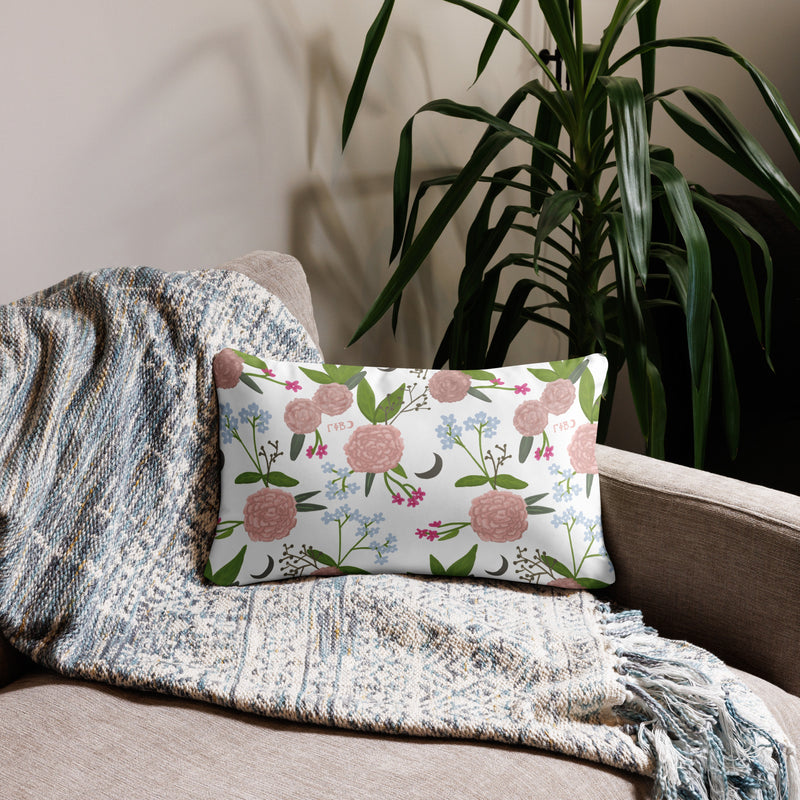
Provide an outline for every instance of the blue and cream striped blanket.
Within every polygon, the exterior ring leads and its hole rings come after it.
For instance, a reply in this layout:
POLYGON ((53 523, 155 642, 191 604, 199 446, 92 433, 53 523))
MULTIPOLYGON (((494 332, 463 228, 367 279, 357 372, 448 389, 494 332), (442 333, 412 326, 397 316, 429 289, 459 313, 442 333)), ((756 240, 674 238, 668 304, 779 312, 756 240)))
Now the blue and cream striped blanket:
POLYGON ((254 348, 282 360, 320 360, 306 332, 275 297, 236 272, 165 273, 145 268, 87 272, 0 310, 0 630, 19 649, 62 674, 191 697, 266 715, 374 731, 474 738, 538 746, 654 776, 657 797, 788 797, 787 753, 765 708, 714 658, 700 649, 661 640, 634 612, 613 612, 589 594, 511 584, 386 575, 308 579, 245 587, 218 587, 203 580, 203 567, 218 517, 218 415, 211 368, 213 354, 223 347, 254 348))

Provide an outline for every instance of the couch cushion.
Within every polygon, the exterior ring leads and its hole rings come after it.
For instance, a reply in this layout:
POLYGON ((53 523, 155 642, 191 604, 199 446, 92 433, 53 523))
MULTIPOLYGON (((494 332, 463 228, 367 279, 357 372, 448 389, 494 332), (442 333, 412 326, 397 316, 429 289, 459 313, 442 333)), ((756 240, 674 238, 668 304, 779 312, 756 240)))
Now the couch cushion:
MULTIPOLYGON (((47 673, 33 673, 0 690, 0 786, 12 797, 171 798, 319 798, 376 798, 411 800, 433 796, 490 799, 571 797, 591 798, 648 798, 651 781, 624 772, 531 749, 466 741, 380 736, 275 721, 190 701, 69 680, 47 673)), ((800 742, 800 700, 761 680, 739 673, 740 677, 760 693, 794 742, 800 742)))

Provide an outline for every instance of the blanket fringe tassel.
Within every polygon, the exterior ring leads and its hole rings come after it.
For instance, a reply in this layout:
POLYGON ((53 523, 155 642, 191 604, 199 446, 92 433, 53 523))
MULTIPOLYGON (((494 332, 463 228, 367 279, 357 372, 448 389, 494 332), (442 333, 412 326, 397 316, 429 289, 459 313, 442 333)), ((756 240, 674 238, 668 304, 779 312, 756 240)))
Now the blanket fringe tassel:
POLYGON ((734 679, 726 683, 712 682, 696 661, 682 660, 674 653, 665 654, 655 631, 644 626, 639 612, 610 613, 606 620, 607 633, 617 640, 618 669, 627 695, 626 703, 614 710, 628 721, 641 746, 654 761, 655 800, 800 800, 800 776, 795 749, 790 744, 778 742, 772 733, 750 719, 742 705, 742 690, 734 679))

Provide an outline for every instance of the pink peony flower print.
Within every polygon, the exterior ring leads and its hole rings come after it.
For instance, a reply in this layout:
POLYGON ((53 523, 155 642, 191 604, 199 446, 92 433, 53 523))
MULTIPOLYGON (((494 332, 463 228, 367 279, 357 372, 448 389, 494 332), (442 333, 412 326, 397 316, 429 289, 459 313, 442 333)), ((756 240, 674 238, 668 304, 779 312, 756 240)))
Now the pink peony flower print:
POLYGON ((578 473, 588 473, 597 474, 599 470, 596 459, 595 450, 597 426, 591 422, 577 427, 571 441, 567 446, 567 450, 572 468, 578 473))
POLYGON ((313 401, 318 407, 323 414, 333 416, 341 414, 349 408, 353 401, 353 396, 351 391, 346 385, 335 383, 331 383, 319 387, 313 396, 313 401))
POLYGON ((382 473, 397 467, 403 454, 404 444, 400 430, 391 425, 364 425, 355 429, 343 448, 349 465, 355 472, 382 473))
POLYGON ((576 589, 582 589, 584 588, 579 582, 572 578, 562 577, 549 581, 546 585, 557 588, 576 589))
POLYGON ((286 491, 274 488, 263 488, 248 497, 245 503, 243 514, 244 520, 244 528, 251 540, 265 542, 273 541, 286 537, 295 526, 297 521, 296 503, 294 497, 286 491))
POLYGON ((313 401, 307 399, 299 398, 290 401, 285 408, 284 415, 284 421, 291 431, 296 434, 307 434, 315 431, 321 423, 321 414, 319 409, 313 401))
POLYGON ((338 576, 344 574, 340 569, 334 566, 325 566, 311 572, 309 576, 323 577, 326 576, 338 576))
POLYGON ((548 419, 548 412, 544 405, 538 400, 529 400, 519 405, 515 411, 513 419, 513 424, 516 430, 523 436, 536 436, 542 433, 547 425, 548 419))
POLYGON ((456 402, 461 400, 466 396, 471 385, 471 379, 463 372, 456 370, 441 370, 433 375, 428 382, 428 387, 431 397, 440 402, 456 402))
POLYGON ((244 366, 242 358, 229 348, 225 348, 215 355, 213 361, 213 374, 217 388, 224 389, 229 389, 233 388, 237 385, 244 366))
POLYGON ((519 540, 528 526, 528 517, 527 508, 523 498, 512 492, 501 490, 492 490, 473 499, 469 510, 470 524, 480 539, 493 542, 506 542, 519 540))
POLYGON ((576 393, 575 387, 571 381, 567 379, 559 379, 548 384, 543 391, 540 400, 549 413, 556 415, 565 413, 572 405, 574 401, 576 393))

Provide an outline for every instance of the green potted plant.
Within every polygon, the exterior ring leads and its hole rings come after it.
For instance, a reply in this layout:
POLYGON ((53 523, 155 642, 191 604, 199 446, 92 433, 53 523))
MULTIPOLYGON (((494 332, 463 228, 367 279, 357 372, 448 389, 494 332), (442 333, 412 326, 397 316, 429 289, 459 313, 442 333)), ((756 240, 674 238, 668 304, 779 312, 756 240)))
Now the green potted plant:
MULTIPOLYGON (((733 60, 750 76, 795 153, 800 157, 800 132, 775 86, 747 59, 714 37, 656 39, 660 0, 618 0, 598 45, 584 42, 582 0, 537 0, 563 63, 567 87, 563 87, 540 54, 510 23, 520 0, 502 0, 497 13, 468 0, 444 0, 486 20, 491 26, 477 64, 477 81, 502 37, 524 48, 545 76, 518 87, 496 111, 439 98, 423 105, 402 129, 394 177, 394 271, 352 338, 357 340, 391 309, 395 326, 404 287, 413 279, 466 197, 480 192, 480 204, 467 236, 456 304, 433 365, 472 369, 502 364, 512 341, 528 323, 552 326, 568 339, 570 357, 601 351, 609 358, 609 378, 599 436, 605 434, 618 372, 627 363, 633 400, 649 454, 663 458, 666 408, 652 310, 662 304, 677 304, 685 315, 693 401, 695 463, 701 466, 708 427, 712 382, 719 380, 724 396, 725 429, 729 447, 735 453, 739 430, 738 392, 722 314, 713 291, 709 249, 699 210, 733 242, 755 331, 769 359, 771 263, 765 240, 739 215, 719 203, 699 185, 689 184, 675 165, 672 151, 651 141, 652 114, 658 107, 710 154, 724 161, 777 201, 794 223, 800 227, 800 197, 765 151, 719 98, 699 88, 683 87, 654 92, 656 52, 690 48, 733 60), (419 113, 432 113, 478 123, 481 130, 469 159, 459 171, 422 182, 411 200, 412 124, 419 113), (512 144, 526 148, 526 162, 498 169, 495 159, 512 144), (621 55, 615 52, 621 33, 636 20, 639 45, 621 55), (530 131, 514 122, 519 109, 529 101, 539 104, 534 127, 530 131), (767 289, 759 292, 751 260, 753 246, 764 254, 767 289), (500 277, 509 266, 528 272, 501 297, 500 277), (421 199, 433 185, 445 190, 428 214, 421 215, 421 199), (621 75, 621 69, 638 59, 642 79, 621 75), (569 323, 564 325, 545 314, 552 307, 567 311, 569 323), (528 236, 524 252, 509 247, 509 236, 528 236), (654 213, 669 235, 653 239, 654 213), (677 94, 689 102, 691 113, 673 102, 677 94)), ((395 3, 384 1, 367 35, 343 116, 343 147, 347 141, 395 3)))

